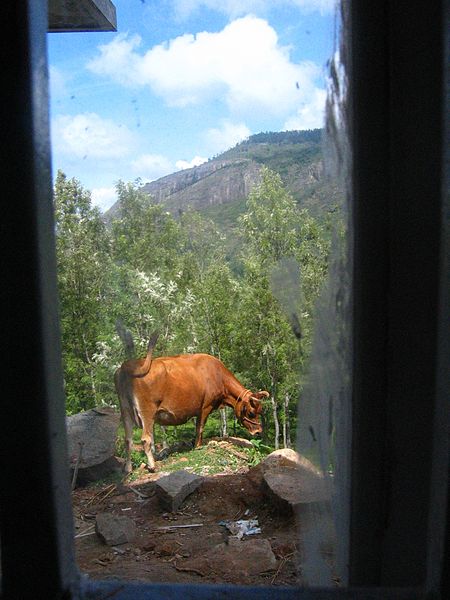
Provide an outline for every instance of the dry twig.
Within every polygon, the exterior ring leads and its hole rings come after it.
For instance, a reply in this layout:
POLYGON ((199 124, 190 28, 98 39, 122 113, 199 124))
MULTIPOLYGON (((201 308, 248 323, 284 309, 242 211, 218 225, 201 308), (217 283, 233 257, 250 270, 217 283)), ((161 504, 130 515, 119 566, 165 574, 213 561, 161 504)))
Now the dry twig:
POLYGON ((94 531, 95 525, 91 525, 93 526, 88 527, 85 531, 74 536, 75 539, 78 538, 84 537, 90 535, 92 535, 96 532, 94 531))
POLYGON ((281 559, 281 560, 277 570, 271 581, 271 585, 274 583, 284 565, 291 559, 294 554, 295 553, 291 553, 286 555, 281 559))
POLYGON ((148 495, 142 494, 141 492, 130 486, 125 486, 125 487, 133 492, 141 499, 145 499, 149 498, 154 495, 154 491, 152 494, 148 495))
POLYGON ((204 575, 206 574, 196 569, 187 567, 183 567, 179 566, 175 563, 174 566, 177 571, 194 573, 202 577, 206 576, 204 575))
POLYGON ((189 528, 201 527, 204 525, 202 524, 185 524, 183 525, 175 525, 158 527, 153 529, 152 531, 158 531, 174 529, 189 528))
POLYGON ((77 479, 79 467, 81 461, 83 448, 84 444, 83 442, 79 442, 79 451, 76 463, 74 470, 71 487, 72 492, 75 488, 75 487, 77 479))
POLYGON ((85 508, 89 507, 96 499, 100 499, 98 501, 98 502, 102 502, 117 488, 116 484, 112 484, 106 488, 101 490, 94 495, 89 501, 86 505, 85 508), (98 498, 103 494, 105 494, 101 499, 98 498))

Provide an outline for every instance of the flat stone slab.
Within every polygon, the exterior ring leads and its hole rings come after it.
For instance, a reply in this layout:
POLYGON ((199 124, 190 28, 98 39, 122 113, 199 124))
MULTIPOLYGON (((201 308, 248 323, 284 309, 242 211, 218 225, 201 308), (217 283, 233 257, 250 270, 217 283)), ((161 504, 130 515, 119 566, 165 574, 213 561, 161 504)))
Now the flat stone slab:
POLYGON ((155 485, 156 493, 161 506, 165 510, 169 512, 174 512, 179 508, 186 497, 196 490, 203 480, 201 476, 195 475, 183 470, 179 470, 159 479, 155 485))
POLYGON ((274 570, 277 568, 277 561, 271 547, 270 542, 266 539, 256 539, 245 541, 229 538, 228 543, 222 543, 215 546, 207 553, 199 557, 189 559, 180 563, 181 570, 192 570, 203 576, 214 574, 223 577, 240 575, 245 577, 255 575, 274 570))
POLYGON ((97 534, 104 543, 110 546, 114 546, 132 542, 136 536, 136 526, 133 520, 125 516, 116 516, 109 513, 100 513, 96 518, 95 530, 97 534))

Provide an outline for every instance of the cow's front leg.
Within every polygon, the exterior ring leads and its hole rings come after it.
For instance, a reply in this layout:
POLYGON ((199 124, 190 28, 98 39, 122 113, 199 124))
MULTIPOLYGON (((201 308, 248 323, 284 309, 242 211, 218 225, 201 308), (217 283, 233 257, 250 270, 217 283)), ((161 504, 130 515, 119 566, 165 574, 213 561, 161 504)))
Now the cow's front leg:
POLYGON ((207 418, 212 410, 212 407, 206 407, 208 408, 203 408, 200 414, 197 418, 196 423, 196 436, 194 448, 199 448, 202 444, 202 437, 204 426, 206 422, 207 418))

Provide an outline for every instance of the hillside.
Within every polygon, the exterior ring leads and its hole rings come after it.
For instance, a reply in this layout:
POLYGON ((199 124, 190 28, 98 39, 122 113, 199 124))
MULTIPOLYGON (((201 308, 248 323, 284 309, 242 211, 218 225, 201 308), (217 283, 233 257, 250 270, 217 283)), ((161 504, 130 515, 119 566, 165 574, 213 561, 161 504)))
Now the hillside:
MULTIPOLYGON (((278 132, 256 134, 222 154, 197 167, 177 172, 144 185, 142 189, 158 203, 162 203, 172 212, 176 213, 192 209, 200 210, 225 229, 233 225, 238 215, 245 210, 245 200, 251 190, 259 181, 259 174, 263 165, 279 173, 288 189, 301 206, 307 208, 314 214, 321 214, 325 211, 332 210, 336 203, 335 191, 325 181, 323 170, 321 136, 322 130, 278 132)), ((105 215, 108 220, 113 219, 119 207, 116 202, 105 215)))

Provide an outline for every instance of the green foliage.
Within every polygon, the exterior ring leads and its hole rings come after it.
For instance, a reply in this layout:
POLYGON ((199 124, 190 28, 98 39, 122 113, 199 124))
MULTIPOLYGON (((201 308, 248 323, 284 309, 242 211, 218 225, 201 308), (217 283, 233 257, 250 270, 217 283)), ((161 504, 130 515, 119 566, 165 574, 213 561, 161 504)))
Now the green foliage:
MULTIPOLYGON (((330 233, 325 221, 314 219, 306 210, 300 210, 276 173, 264 167, 260 184, 250 193, 245 206, 238 206, 239 220, 220 231, 212 220, 196 212, 187 212, 176 218, 142 192, 139 182, 116 184, 121 205, 110 226, 106 227, 97 210, 92 207, 89 193, 76 181, 59 172, 55 186, 56 233, 67 413, 73 413, 102 403, 112 405, 117 402, 113 381, 114 370, 125 360, 124 350, 115 330, 116 319, 120 318, 133 335, 137 356, 144 356, 150 334, 157 329, 161 333, 154 354, 162 355, 186 352, 205 352, 218 356, 246 387, 253 390, 266 389, 271 395, 263 409, 264 439, 254 442, 248 460, 253 464, 280 442, 283 425, 287 436, 290 427, 294 439, 297 393, 305 378, 312 337, 315 303, 326 275, 330 233), (297 320, 302 334, 300 342, 293 331, 293 314, 297 320), (234 246, 232 264, 229 256, 230 238, 234 246), (290 403, 286 414, 286 397, 290 403), (296 268, 286 269, 292 263, 296 268)), ((194 438, 194 424, 190 422, 181 427, 167 429, 168 441, 194 438)), ((220 430, 220 415, 218 411, 209 417, 205 430, 205 437, 217 435, 220 430)), ((227 411, 227 426, 230 433, 248 437, 247 431, 237 424, 231 411, 227 411)), ((136 467, 143 461, 143 455, 136 451, 132 458, 136 467)), ((156 427, 156 442, 162 441, 162 432, 156 427)), ((306 139, 302 143, 306 145, 315 141, 306 139)))
POLYGON ((251 439, 252 448, 249 449, 249 466, 254 466, 258 464, 269 454, 273 451, 273 447, 267 445, 263 443, 262 439, 251 439))
POLYGON ((67 409, 69 413, 89 408, 100 402, 97 391, 92 357, 107 317, 107 308, 105 300, 108 293, 108 275, 111 264, 108 235, 97 210, 91 206, 90 194, 84 190, 76 179, 68 180, 63 173, 59 172, 56 180, 54 197, 56 224, 56 246, 63 346, 63 359, 65 370, 65 385, 67 401, 67 409))

